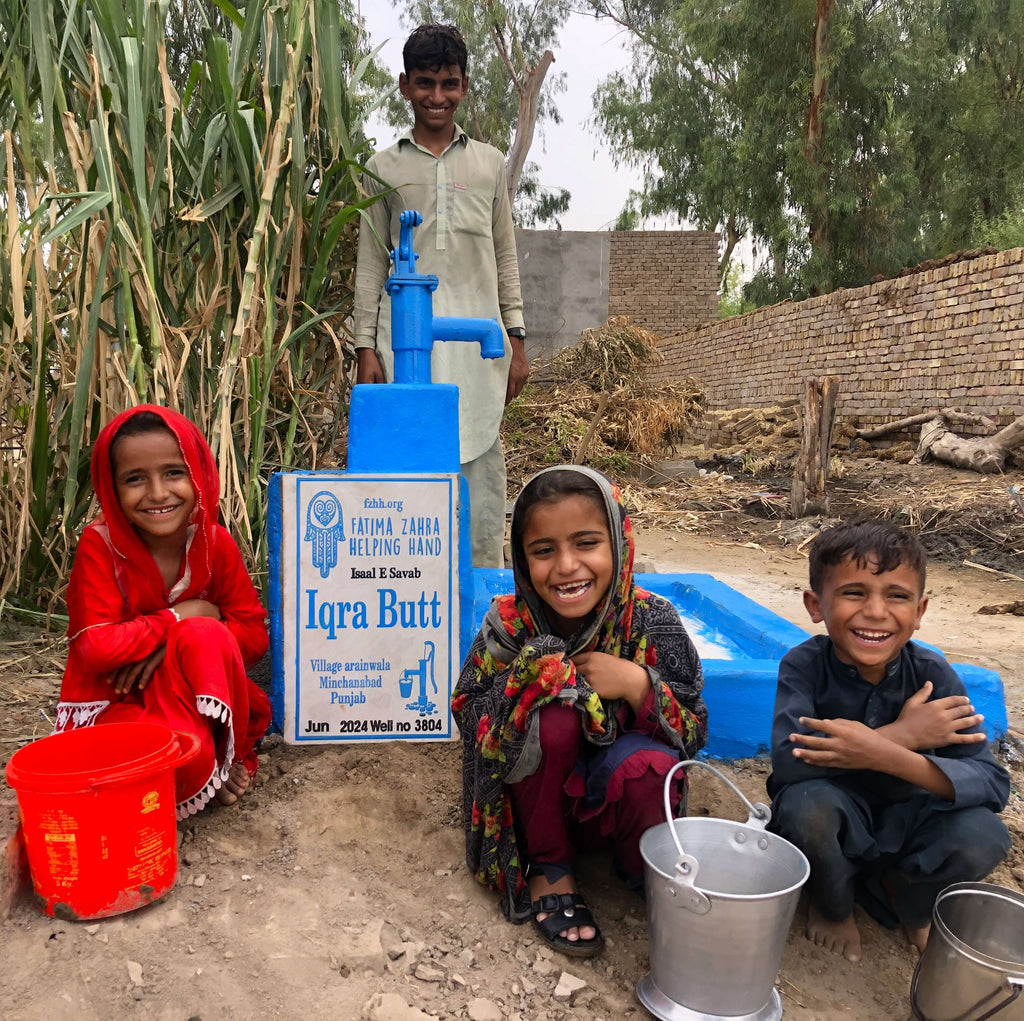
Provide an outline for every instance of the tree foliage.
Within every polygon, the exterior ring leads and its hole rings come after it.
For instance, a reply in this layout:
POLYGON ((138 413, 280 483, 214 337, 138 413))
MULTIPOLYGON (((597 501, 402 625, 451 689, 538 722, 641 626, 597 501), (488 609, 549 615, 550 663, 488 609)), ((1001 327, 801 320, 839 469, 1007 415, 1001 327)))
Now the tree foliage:
MULTIPOLYGON (((565 90, 565 75, 548 71, 560 30, 572 9, 570 0, 513 0, 503 3, 492 0, 392 0, 402 11, 403 22, 410 27, 429 22, 456 24, 464 36, 469 52, 470 89, 457 114, 457 122, 471 137, 489 143, 508 155, 507 167, 515 221, 523 227, 557 222, 557 217, 568 209, 570 194, 564 189, 547 189, 540 181, 538 167, 526 160, 534 135, 535 124, 561 123, 554 97, 565 90)), ((409 123, 409 106, 396 100, 389 105, 388 120, 396 126, 409 123)))
POLYGON ((619 160, 644 169, 645 185, 633 200, 642 215, 673 213, 705 229, 720 230, 725 240, 721 270, 724 278, 735 244, 748 237, 762 260, 762 268, 746 292, 760 303, 852 286, 970 245, 984 224, 1020 207, 1024 177, 1024 87, 1024 7, 1019 0, 920 0, 912 4, 859 0, 777 0, 767 18, 762 0, 591 0, 592 9, 627 26, 632 34, 633 67, 608 79, 597 92, 597 116, 619 160))

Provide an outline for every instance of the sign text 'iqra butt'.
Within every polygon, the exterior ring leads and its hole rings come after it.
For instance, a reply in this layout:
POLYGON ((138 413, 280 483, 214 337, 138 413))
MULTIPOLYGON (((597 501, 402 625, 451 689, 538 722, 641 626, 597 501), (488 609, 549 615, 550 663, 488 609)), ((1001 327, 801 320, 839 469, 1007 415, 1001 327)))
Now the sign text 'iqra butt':
POLYGON ((453 735, 449 701, 458 662, 458 607, 457 566, 458 475, 408 477, 355 475, 326 476, 319 473, 281 476, 282 536, 280 566, 284 684, 284 737, 291 743, 387 739, 446 739, 453 735))

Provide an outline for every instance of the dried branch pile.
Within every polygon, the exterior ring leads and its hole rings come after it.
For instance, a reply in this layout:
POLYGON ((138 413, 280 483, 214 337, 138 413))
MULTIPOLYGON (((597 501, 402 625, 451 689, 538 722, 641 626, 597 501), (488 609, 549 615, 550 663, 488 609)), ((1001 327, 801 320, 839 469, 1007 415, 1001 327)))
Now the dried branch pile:
POLYGON ((573 462, 589 430, 594 429, 582 457, 583 462, 616 473, 628 468, 631 458, 660 455, 674 442, 690 437, 704 413, 705 394, 692 378, 670 383, 652 383, 645 378, 646 367, 660 360, 657 336, 631 323, 627 317, 612 317, 604 327, 584 331, 578 344, 557 354, 544 368, 543 375, 552 381, 549 385, 531 385, 508 407, 502 427, 510 485, 514 492, 522 480, 546 465, 573 462))
MULTIPOLYGON (((1016 574, 1024 574, 1024 515, 1013 499, 1012 487, 1007 487, 1004 479, 989 479, 939 466, 917 469, 915 484, 901 486, 889 483, 886 474, 877 467, 865 469, 873 478, 866 481, 862 473, 852 486, 850 478, 838 484, 833 493, 833 512, 844 517, 859 514, 886 518, 912 530, 923 540, 930 553, 952 558, 975 555, 980 550, 988 561, 1016 574)), ((893 469, 893 480, 899 478, 899 469, 893 469)), ((914 465, 904 470, 913 471, 914 465)))
POLYGON ((554 379, 562 383, 580 382, 596 392, 609 392, 617 387, 637 382, 647 366, 661 362, 662 356, 658 348, 659 337, 651 332, 633 324, 628 316, 612 316, 601 328, 584 330, 576 345, 561 351, 552 358, 548 368, 554 379))

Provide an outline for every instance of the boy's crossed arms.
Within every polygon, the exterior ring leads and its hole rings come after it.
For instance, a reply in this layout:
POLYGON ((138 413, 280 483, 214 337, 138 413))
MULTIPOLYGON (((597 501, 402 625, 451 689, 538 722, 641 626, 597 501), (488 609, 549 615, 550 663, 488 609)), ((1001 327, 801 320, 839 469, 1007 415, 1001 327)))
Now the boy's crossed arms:
POLYGON ((860 721, 844 718, 828 719, 800 716, 799 723, 814 733, 791 733, 788 738, 794 746, 792 755, 810 765, 841 769, 878 771, 906 780, 949 800, 954 798, 953 787, 946 775, 920 751, 955 744, 973 744, 986 741, 984 732, 964 732, 980 725, 984 718, 976 713, 967 695, 951 695, 929 701, 935 686, 929 681, 907 699, 897 720, 874 730, 860 721))

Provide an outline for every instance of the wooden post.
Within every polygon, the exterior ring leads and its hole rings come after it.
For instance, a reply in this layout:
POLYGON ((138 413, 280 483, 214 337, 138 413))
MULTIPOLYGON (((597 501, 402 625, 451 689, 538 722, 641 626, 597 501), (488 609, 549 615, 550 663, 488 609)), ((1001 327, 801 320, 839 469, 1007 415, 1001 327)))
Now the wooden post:
POLYGON ((825 485, 827 477, 838 390, 838 380, 834 377, 828 377, 823 380, 808 380, 802 414, 801 447, 795 466, 791 494, 791 508, 793 518, 828 513, 828 499, 825 485))
POLYGON ((590 444, 597 431, 598 425, 611 396, 606 392, 602 392, 600 396, 597 409, 584 436, 581 440, 573 455, 571 463, 575 465, 583 464, 590 444))

